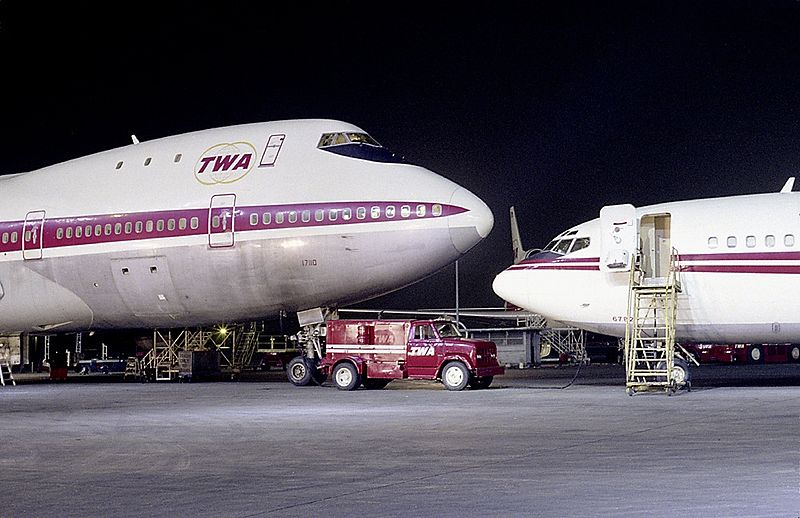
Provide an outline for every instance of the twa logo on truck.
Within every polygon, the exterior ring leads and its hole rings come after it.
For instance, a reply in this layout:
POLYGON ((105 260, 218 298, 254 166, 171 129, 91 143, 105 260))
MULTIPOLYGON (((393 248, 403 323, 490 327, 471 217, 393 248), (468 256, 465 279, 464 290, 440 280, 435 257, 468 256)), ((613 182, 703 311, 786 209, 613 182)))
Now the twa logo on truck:
POLYGON ((201 155, 194 168, 194 174, 198 181, 206 185, 223 184, 231 183, 240 180, 252 170, 255 164, 256 151, 253 145, 247 142, 235 142, 218 144, 208 149, 201 155))
POLYGON ((434 356, 435 352, 435 348, 432 346, 413 346, 409 348, 408 356, 434 356))

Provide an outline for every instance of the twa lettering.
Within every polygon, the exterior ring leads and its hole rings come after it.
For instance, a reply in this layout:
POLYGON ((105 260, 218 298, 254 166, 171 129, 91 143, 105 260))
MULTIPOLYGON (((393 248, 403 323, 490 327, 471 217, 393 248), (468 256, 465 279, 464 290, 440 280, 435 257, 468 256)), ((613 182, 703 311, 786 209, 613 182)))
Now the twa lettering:
POLYGON ((408 356, 434 356, 435 352, 435 348, 432 346, 413 346, 409 349, 408 356))
POLYGON ((248 169, 252 158, 252 154, 244 154, 237 160, 239 156, 237 153, 233 155, 210 156, 201 158, 200 161, 203 164, 197 174, 201 174, 205 172, 210 163, 214 162, 212 172, 225 171, 229 170, 234 171, 238 169, 248 169), (231 168, 231 166, 236 161, 236 165, 231 168))
POLYGON ((256 151, 252 144, 245 142, 219 143, 206 150, 199 158, 194 169, 194 176, 201 183, 208 185, 232 183, 243 178, 253 169, 255 163, 256 151))

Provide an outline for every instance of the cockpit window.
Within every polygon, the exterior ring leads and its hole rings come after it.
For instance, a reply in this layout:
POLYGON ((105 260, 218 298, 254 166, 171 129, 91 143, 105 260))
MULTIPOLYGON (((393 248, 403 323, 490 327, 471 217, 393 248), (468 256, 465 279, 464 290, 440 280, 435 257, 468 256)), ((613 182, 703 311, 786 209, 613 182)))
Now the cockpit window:
POLYGON ((358 132, 337 132, 335 133, 326 133, 321 136, 318 145, 318 149, 353 158, 377 162, 392 163, 407 163, 404 159, 396 155, 380 145, 377 141, 367 134, 358 132))
POLYGON ((559 242, 558 239, 556 239, 552 241, 546 246, 545 246, 543 250, 546 251, 552 250, 558 243, 559 242))
POLYGON ((566 254, 569 250, 570 246, 572 245, 573 241, 572 239, 563 239, 557 243, 557 245, 552 250, 557 253, 566 254))
POLYGON ((572 247, 568 253, 572 253, 577 251, 588 247, 590 243, 590 238, 586 237, 582 238, 576 238, 574 243, 572 247))

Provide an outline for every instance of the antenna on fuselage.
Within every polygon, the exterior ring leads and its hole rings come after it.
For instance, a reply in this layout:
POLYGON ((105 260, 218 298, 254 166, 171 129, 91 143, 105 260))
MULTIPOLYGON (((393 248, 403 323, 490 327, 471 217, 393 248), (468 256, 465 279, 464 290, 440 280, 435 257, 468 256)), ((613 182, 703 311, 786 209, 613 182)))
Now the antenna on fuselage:
POLYGON ((135 134, 132 134, 131 137, 132 141, 134 145, 138 145, 140 142, 138 138, 137 138, 135 134))
POLYGON ((795 177, 790 177, 784 185, 780 192, 781 193, 785 193, 792 192, 793 186, 795 181, 795 177))

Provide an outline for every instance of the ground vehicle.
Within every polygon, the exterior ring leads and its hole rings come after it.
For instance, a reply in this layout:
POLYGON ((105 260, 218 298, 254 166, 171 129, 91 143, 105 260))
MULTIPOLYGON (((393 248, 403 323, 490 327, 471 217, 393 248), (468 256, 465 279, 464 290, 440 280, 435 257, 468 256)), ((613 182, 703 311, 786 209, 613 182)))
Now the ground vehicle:
POLYGON ((695 343, 691 344, 682 344, 699 362, 704 363, 716 362, 733 363, 777 363, 800 362, 800 344, 783 343, 779 344, 716 344, 695 343))
MULTIPOLYGON (((317 380, 324 379, 329 373, 335 385, 341 390, 353 390, 362 385, 368 389, 381 389, 394 379, 415 379, 440 380, 448 390, 462 390, 468 385, 476 389, 489 387, 495 375, 504 374, 504 369, 497 361, 496 345, 492 342, 464 338, 453 320, 446 319, 430 320, 331 320, 326 323, 326 341, 325 352, 317 368, 317 380)), ((307 384, 309 380, 297 380, 293 375, 293 365, 299 365, 305 358, 299 357, 291 361, 287 370, 290 380, 296 384, 307 384)))

